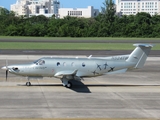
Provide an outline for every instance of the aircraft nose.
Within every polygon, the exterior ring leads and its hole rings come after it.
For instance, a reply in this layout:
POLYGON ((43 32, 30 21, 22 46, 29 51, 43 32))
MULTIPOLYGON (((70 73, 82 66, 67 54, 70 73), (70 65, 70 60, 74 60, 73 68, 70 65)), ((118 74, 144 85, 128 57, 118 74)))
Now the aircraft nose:
POLYGON ((5 66, 0 69, 4 70, 7 70, 7 67, 5 66))

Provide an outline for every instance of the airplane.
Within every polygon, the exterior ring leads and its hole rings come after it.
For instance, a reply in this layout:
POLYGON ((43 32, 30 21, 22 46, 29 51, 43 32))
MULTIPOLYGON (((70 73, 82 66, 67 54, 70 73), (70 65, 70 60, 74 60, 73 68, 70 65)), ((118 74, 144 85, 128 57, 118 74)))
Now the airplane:
POLYGON ((26 86, 31 86, 31 84, 30 80, 33 79, 40 79, 44 77, 51 77, 60 78, 64 87, 68 88, 72 88, 73 84, 72 86, 71 80, 75 80, 80 81, 84 79, 86 77, 94 77, 103 75, 107 74, 111 74, 124 73, 129 70, 142 68, 143 67, 148 56, 151 50, 151 48, 155 45, 149 44, 137 43, 139 44, 133 44, 133 46, 137 47, 128 55, 122 55, 106 57, 92 57, 92 54, 88 57, 84 58, 80 58, 76 57, 76 58, 55 57, 43 57, 31 63, 23 64, 12 65, 8 65, 6 60, 6 66, 5 66, 0 69, 6 70, 6 81, 8 76, 8 72, 16 75, 23 76, 28 78, 28 82, 26 82, 26 86))

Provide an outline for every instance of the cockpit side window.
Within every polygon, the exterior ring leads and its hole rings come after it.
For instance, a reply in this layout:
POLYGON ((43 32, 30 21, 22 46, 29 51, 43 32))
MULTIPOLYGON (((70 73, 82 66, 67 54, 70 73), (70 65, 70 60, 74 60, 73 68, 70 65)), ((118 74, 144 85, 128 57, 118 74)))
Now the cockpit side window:
POLYGON ((33 62, 34 64, 38 63, 39 60, 37 60, 33 62))
POLYGON ((45 61, 44 60, 40 60, 38 61, 39 65, 44 65, 45 63, 45 61))
POLYGON ((45 61, 40 59, 41 60, 34 61, 34 64, 39 65, 44 65, 45 63, 45 61))

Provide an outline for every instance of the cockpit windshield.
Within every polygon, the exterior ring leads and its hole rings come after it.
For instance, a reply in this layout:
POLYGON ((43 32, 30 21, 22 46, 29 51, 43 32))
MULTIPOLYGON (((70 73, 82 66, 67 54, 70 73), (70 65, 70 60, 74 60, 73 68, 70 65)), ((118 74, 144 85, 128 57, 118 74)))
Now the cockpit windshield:
POLYGON ((34 61, 33 63, 37 65, 44 65, 45 63, 45 61, 41 59, 34 61))

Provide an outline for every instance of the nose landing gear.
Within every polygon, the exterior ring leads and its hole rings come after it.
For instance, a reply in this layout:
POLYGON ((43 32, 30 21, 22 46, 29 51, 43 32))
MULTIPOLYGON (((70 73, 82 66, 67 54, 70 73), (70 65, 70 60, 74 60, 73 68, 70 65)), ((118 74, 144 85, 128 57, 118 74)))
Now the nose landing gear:
POLYGON ((28 82, 26 82, 26 86, 31 86, 30 78, 28 76, 27 78, 28 82))
POLYGON ((26 86, 31 86, 31 82, 26 82, 26 86))

